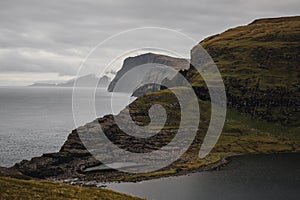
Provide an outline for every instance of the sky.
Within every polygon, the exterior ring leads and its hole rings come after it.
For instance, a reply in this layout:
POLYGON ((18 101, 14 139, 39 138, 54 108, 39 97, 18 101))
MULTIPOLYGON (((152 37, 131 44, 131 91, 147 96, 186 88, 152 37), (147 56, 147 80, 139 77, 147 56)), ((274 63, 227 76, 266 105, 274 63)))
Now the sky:
MULTIPOLYGON (((126 30, 145 27, 159 27, 178 31, 194 39, 195 45, 203 39, 208 36, 223 32, 229 28, 247 24, 258 18, 288 16, 299 15, 300 7, 300 0, 287 0, 283 1, 265 0, 193 0, 189 1, 175 0, 161 0, 157 1, 133 0, 53 0, 49 1, 37 0, 1 0, 0 5, 0 86, 17 86, 26 85, 36 82, 59 82, 67 80, 76 76, 81 65, 91 50, 101 42, 114 35, 126 30)), ((111 42, 90 60, 94 68, 101 69, 104 74, 107 70, 117 71, 121 66, 121 62, 116 62, 112 68, 106 68, 109 59, 122 55, 129 55, 124 53, 130 45, 144 38, 131 37, 124 42, 111 42)), ((153 36, 151 31, 144 31, 143 34, 153 36)), ((167 39, 168 34, 162 34, 167 39)), ((179 42, 178 47, 184 44, 179 42)), ((161 34, 158 39, 162 40, 161 34)))

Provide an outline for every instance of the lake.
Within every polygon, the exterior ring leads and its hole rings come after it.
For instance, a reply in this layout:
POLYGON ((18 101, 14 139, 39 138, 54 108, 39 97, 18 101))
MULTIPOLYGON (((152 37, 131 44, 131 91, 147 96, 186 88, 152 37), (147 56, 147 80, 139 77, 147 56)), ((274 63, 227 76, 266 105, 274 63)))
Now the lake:
POLYGON ((272 155, 250 155, 234 157, 232 162, 217 171, 209 171, 182 176, 145 181, 137 183, 113 183, 106 185, 111 189, 121 192, 153 200, 224 200, 295 200, 300 199, 300 154, 276 154, 272 155))
MULTIPOLYGON (((39 156, 45 153, 54 152, 58 151, 66 139, 71 130, 75 129, 72 112, 72 87, 63 88, 59 87, 0 87, 0 140, 0 166, 10 166, 24 159, 30 159, 33 157, 39 156)), ((111 94, 104 89, 98 88, 96 94, 95 100, 96 113, 98 117, 112 113, 111 108, 111 94)), ((123 101, 130 95, 122 93, 113 93, 116 100, 114 107, 114 112, 117 113, 127 105, 129 101, 123 101)), ((79 125, 83 125, 95 119, 95 116, 91 116, 83 111, 86 110, 83 105, 79 125)), ((86 90, 94 90, 91 88, 80 88, 84 94, 78 98, 86 98, 85 95, 86 90)))

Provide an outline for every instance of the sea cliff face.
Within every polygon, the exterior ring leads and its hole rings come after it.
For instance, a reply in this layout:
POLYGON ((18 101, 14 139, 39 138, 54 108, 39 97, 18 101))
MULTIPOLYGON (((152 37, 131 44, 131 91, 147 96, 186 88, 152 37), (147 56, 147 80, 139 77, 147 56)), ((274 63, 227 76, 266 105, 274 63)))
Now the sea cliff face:
POLYGON ((150 92, 154 92, 160 89, 160 86, 156 84, 148 84, 144 85, 143 83, 153 80, 152 81, 166 73, 163 68, 159 69, 161 65, 167 66, 177 71, 187 69, 189 68, 189 62, 187 59, 177 58, 172 57, 158 54, 150 53, 146 53, 148 54, 143 54, 138 56, 126 58, 121 69, 117 73, 115 77, 111 82, 108 88, 109 92, 115 91, 116 92, 128 92, 128 88, 127 86, 131 84, 132 79, 136 79, 138 77, 142 77, 138 87, 134 90, 133 95, 137 97, 150 92), (129 77, 127 82, 125 81, 119 88, 115 88, 116 84, 124 74, 135 68, 139 67, 139 66, 143 66, 131 76, 135 77, 129 77), (150 70, 149 68, 154 68, 150 70))
MULTIPOLYGON (((58 153, 46 154, 28 161, 23 161, 15 165, 16 169, 28 176, 43 178, 79 178, 85 180, 99 180, 103 181, 120 180, 138 180, 169 175, 180 174, 201 169, 222 161, 224 157, 230 155, 252 153, 299 152, 300 148, 299 126, 300 92, 299 74, 300 52, 299 46, 300 30, 300 17, 257 20, 248 26, 239 27, 209 38, 200 43, 210 54, 218 66, 225 83, 229 108, 224 128, 221 137, 212 152, 204 159, 198 159, 198 153, 210 120, 210 98, 205 85, 200 75, 192 68, 180 72, 189 80, 198 96, 201 113, 198 133, 193 143, 187 152, 173 164, 162 170, 148 174, 132 175, 114 171, 85 171, 89 168, 101 165, 89 152, 82 143, 76 130, 72 131, 67 140, 58 153)), ((141 153, 155 150, 172 140, 180 123, 180 106, 174 100, 174 96, 170 90, 166 89, 143 95, 127 107, 135 123, 142 126, 149 124, 149 115, 148 110, 152 104, 159 104, 165 107, 168 115, 166 125, 157 137, 153 137, 148 141, 131 138, 119 128, 113 117, 118 117, 122 119, 123 111, 117 116, 108 115, 80 128, 93 133, 96 125, 100 123, 103 130, 108 138, 121 148, 132 151, 142 151, 141 153)), ((127 58, 122 68, 109 88, 112 90, 118 78, 132 66, 144 63, 145 59, 127 58)), ((195 45, 191 53, 192 63, 197 62, 199 45, 195 45)), ((159 58, 155 55, 149 55, 151 62, 159 58)))

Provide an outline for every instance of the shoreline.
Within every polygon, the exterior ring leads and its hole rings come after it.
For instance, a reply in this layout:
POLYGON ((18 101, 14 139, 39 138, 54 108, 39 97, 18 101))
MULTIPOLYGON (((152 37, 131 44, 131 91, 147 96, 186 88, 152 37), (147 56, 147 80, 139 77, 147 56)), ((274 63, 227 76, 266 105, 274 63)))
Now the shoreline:
POLYGON ((78 178, 70 179, 48 179, 46 180, 51 180, 60 183, 65 183, 73 185, 77 185, 93 187, 101 188, 106 187, 106 184, 111 183, 135 183, 152 180, 156 180, 164 178, 169 178, 181 176, 187 176, 191 174, 197 173, 201 173, 207 171, 214 171, 219 169, 224 166, 225 166, 230 163, 236 158, 242 156, 268 155, 285 154, 300 154, 300 152, 276 152, 274 153, 254 153, 248 154, 244 153, 228 155, 224 156, 218 161, 212 164, 210 164, 206 166, 202 166, 198 168, 194 169, 186 170, 181 171, 174 174, 165 174, 154 176, 146 177, 148 176, 141 176, 141 177, 124 180, 102 181, 97 182, 96 180, 79 180, 78 178))
MULTIPOLYGON (((214 171, 218 170, 224 166, 234 161, 236 158, 246 156, 272 156, 281 155, 288 154, 286 155, 296 154, 300 155, 299 151, 290 151, 286 152, 262 153, 241 153, 228 155, 224 156, 218 161, 212 164, 194 169, 182 171, 175 174, 169 175, 160 175, 160 176, 137 179, 129 181, 114 181, 108 182, 86 181, 72 182, 74 183, 61 181, 50 179, 38 179, 30 177, 25 178, 23 174, 21 177, 16 177, 15 181, 26 181, 29 183, 46 183, 53 184, 53 187, 69 187, 74 190, 78 187, 82 187, 84 191, 89 189, 94 191, 92 192, 97 192, 98 189, 100 193, 101 192, 106 191, 110 194, 116 194, 123 195, 123 197, 126 197, 134 199, 141 199, 137 196, 133 195, 128 195, 117 190, 111 189, 109 186, 110 183, 134 183, 154 180, 158 180, 166 178, 173 178, 181 176, 191 176, 197 173, 208 171, 214 171), (101 190, 104 188, 109 190, 101 190)), ((0 178, 4 178, 2 173, 4 168, 7 172, 11 172, 12 168, 11 169, 0 167, 0 178)), ((17 173, 20 174, 20 172, 17 173)), ((39 186, 42 187, 44 186, 39 186)))

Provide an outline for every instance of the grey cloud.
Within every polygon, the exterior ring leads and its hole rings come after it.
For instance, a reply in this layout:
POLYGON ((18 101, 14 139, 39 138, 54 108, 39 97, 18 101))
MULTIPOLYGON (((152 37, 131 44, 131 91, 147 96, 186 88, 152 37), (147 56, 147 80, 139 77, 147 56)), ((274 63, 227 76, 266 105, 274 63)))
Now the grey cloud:
POLYGON ((62 75, 74 75, 76 71, 76 67, 80 61, 75 57, 56 54, 55 53, 38 50, 24 49, 15 49, 11 50, 7 49, 0 51, 0 71, 3 72, 45 72, 50 73, 48 72, 58 73, 62 75))
MULTIPOLYGON (((283 1, 263 0, 246 1, 242 0, 193 0, 189 1, 173 0, 148 1, 142 0, 120 0, 116 1, 106 0, 97 1, 93 0, 80 1, 76 0, 54 0, 50 1, 30 0, 25 1, 19 0, 12 0, 8 1, 0 1, 0 72, 9 71, 56 72, 62 74, 74 74, 82 59, 87 55, 88 51, 101 41, 114 34, 127 29, 145 26, 159 26, 179 30, 199 41, 207 36, 221 32, 231 27, 249 23, 257 18, 290 15, 297 15, 300 9, 299 0, 287 0, 283 1), (20 51, 26 52, 30 54, 41 51, 57 56, 45 56, 38 59, 33 57, 25 57, 20 51)), ((118 44, 107 49, 108 54, 121 51, 125 44, 118 44)))

